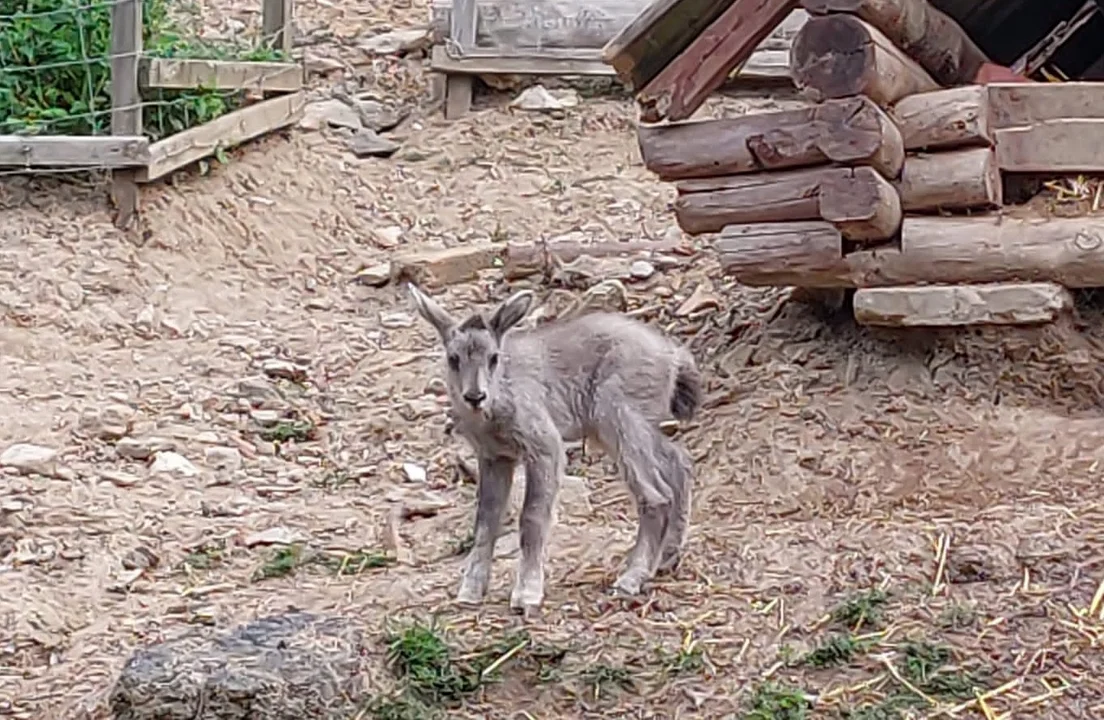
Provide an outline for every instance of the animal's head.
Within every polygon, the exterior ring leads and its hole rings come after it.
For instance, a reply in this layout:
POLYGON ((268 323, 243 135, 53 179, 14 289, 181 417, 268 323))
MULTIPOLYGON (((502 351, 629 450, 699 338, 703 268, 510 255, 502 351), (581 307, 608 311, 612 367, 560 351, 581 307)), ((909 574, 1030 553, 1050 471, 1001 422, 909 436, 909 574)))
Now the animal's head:
POLYGON ((516 292, 489 312, 476 312, 458 322, 431 298, 410 283, 409 291, 419 313, 437 332, 444 347, 447 366, 447 384, 453 405, 459 410, 483 415, 491 405, 502 373, 499 355, 503 338, 510 329, 525 317, 531 307, 534 296, 532 291, 526 290, 516 292))

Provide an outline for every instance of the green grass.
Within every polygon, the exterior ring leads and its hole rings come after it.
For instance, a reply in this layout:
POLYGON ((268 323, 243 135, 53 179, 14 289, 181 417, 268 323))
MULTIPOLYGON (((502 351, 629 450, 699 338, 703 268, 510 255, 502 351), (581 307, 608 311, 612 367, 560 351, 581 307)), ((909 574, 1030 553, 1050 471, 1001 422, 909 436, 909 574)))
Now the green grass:
POLYGON ((324 567, 339 576, 356 575, 395 564, 395 558, 383 552, 374 550, 360 550, 339 556, 313 551, 299 543, 287 546, 280 547, 270 553, 254 573, 252 578, 255 582, 267 579, 287 576, 304 567, 313 565, 324 567))
MULTIPOLYGON (((111 98, 110 91, 111 5, 87 0, 0 0, 0 134, 57 135, 102 135, 110 133, 111 98)), ((282 54, 270 49, 200 42, 187 36, 179 23, 170 16, 171 0, 143 0, 143 49, 147 56, 207 59, 280 60, 282 54)), ((153 89, 142 92, 145 133, 155 140, 211 120, 240 106, 242 94, 208 89, 170 91, 153 89)))
POLYGON ((849 634, 833 634, 821 640, 814 648, 801 658, 800 664, 816 668, 821 668, 846 665, 852 662, 857 656, 866 652, 870 647, 869 643, 859 640, 849 634))
POLYGON ((746 710, 741 720, 804 720, 810 716, 811 704, 802 691, 781 683, 763 683, 757 687, 746 705, 746 710))
POLYGON ((832 612, 832 619, 835 623, 848 627, 855 631, 865 625, 873 627, 882 627, 885 622, 885 607, 888 601, 887 593, 879 589, 873 589, 849 597, 832 612))

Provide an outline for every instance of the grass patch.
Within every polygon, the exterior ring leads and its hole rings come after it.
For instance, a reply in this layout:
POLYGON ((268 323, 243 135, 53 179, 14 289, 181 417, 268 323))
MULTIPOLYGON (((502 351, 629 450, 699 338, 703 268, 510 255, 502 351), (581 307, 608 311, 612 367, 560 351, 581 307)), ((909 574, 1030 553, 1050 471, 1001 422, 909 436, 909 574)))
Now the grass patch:
POLYGON ((746 712, 741 716, 743 720, 804 720, 810 716, 811 704, 802 691, 784 684, 767 682, 758 686, 746 704, 746 712))
POLYGON ((813 668, 822 668, 838 666, 849 664, 859 655, 869 651, 870 643, 856 638, 849 634, 840 633, 831 635, 822 640, 811 650, 800 659, 799 663, 813 668))
POLYGON ((960 630, 969 629, 975 627, 978 620, 977 611, 973 606, 955 603, 949 606, 940 614, 939 621, 940 626, 948 630, 960 630))
POLYGON ((598 662, 588 667, 581 673, 580 678, 587 688, 588 692, 595 701, 600 700, 603 695, 618 690, 634 690, 635 682, 631 670, 623 665, 612 665, 598 662))
POLYGON ((888 601, 888 595, 882 589, 874 589, 851 596, 838 606, 832 613, 832 621, 856 631, 865 624, 877 628, 883 627, 885 622, 885 607, 888 601))
MULTIPOLYGON (((80 0, 0 0, 0 66, 6 70, 0 74, 0 134, 55 135, 110 135, 111 106, 110 65, 111 39, 110 4, 90 4, 80 0)), ((227 42, 211 43, 187 36, 182 28, 191 23, 170 17, 171 0, 143 0, 143 50, 148 56, 205 59, 280 60, 283 53, 265 48, 239 47, 227 42)), ((206 89, 186 90, 143 89, 145 133, 155 140, 204 123, 239 107, 245 93, 206 89)))
POLYGON ((292 441, 301 443, 317 440, 317 428, 312 422, 304 420, 281 420, 270 427, 263 429, 260 433, 261 438, 266 441, 280 444, 292 441))
POLYGON ((388 567, 395 564, 395 558, 381 551, 371 550, 360 550, 339 556, 314 551, 301 544, 293 544, 275 549, 254 573, 252 578, 254 582, 272 578, 285 577, 304 567, 311 566, 323 567, 339 576, 357 575, 370 570, 388 567))

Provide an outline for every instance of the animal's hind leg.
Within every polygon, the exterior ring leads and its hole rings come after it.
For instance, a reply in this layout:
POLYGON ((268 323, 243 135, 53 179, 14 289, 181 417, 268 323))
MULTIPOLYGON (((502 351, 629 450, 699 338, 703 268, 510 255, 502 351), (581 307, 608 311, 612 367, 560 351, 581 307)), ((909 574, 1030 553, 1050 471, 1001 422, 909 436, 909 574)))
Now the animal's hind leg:
POLYGON ((596 402, 596 407, 603 408, 603 414, 596 422, 600 442, 617 454, 621 474, 633 494, 638 510, 639 522, 636 540, 626 560, 626 568, 614 583, 615 590, 632 596, 639 593, 643 584, 654 576, 667 526, 673 498, 671 489, 660 474, 655 455, 659 433, 645 418, 623 402, 612 399, 602 399, 596 402))
POLYGON ((664 437, 665 453, 664 476, 672 490, 673 498, 665 534, 663 538, 657 572, 673 571, 680 563, 689 528, 692 500, 692 461, 685 449, 664 437))

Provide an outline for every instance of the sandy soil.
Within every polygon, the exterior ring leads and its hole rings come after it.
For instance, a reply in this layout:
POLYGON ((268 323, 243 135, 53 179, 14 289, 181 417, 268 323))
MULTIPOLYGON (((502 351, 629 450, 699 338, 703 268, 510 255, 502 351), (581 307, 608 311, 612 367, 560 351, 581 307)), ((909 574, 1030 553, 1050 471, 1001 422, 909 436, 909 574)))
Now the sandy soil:
MULTIPOLYGON (((404 249, 581 232, 603 239, 644 239, 670 232, 672 192, 641 167, 628 101, 591 97, 561 118, 508 111, 503 96, 483 96, 477 113, 452 124, 423 108, 403 130, 405 148, 389 160, 355 160, 330 133, 295 131, 253 142, 205 176, 194 170, 145 190, 142 245, 113 229, 102 182, 2 178, 4 233, 0 256, 0 444, 33 443, 60 451, 55 475, 0 475, 0 716, 27 718, 105 717, 107 695, 131 651, 194 626, 227 627, 291 607, 351 616, 377 635, 393 619, 439 615, 459 647, 474 647, 522 624, 507 609, 516 537, 505 537, 490 597, 479 611, 451 604, 475 492, 456 465, 470 450, 446 434, 436 341, 394 286, 375 289, 352 282, 356 271, 404 249), (400 551, 401 563, 351 576, 304 566, 280 578, 253 579, 274 551, 256 531, 328 551, 400 551), (267 409, 314 429, 312 439, 275 445, 261 436, 267 409), (195 474, 156 473, 144 455, 170 448, 191 462, 195 474), (304 382, 272 379, 275 358, 305 367, 304 382), (424 467, 425 481, 407 480, 403 463, 424 467)), ((1100 510, 1102 317, 1086 304, 1079 323, 1036 331, 876 334, 786 302, 785 290, 742 288, 722 279, 707 250, 687 266, 630 286, 630 307, 690 343, 708 377, 708 410, 679 434, 698 461, 693 529, 685 565, 638 603, 615 602, 606 594, 636 530, 632 503, 603 459, 574 455, 551 553, 545 614, 528 625, 533 638, 568 650, 558 680, 518 678, 470 697, 452 717, 734 717, 762 696, 765 678, 818 700, 807 716, 834 717, 908 689, 894 663, 913 641, 949 649, 949 673, 972 673, 979 691, 999 690, 981 704, 1014 717, 1099 717, 1104 708, 1101 620, 1086 611, 1104 577, 1104 515, 1100 510), (878 589, 886 592, 885 619, 866 638, 874 646, 842 662, 812 662, 805 653, 823 641, 832 609, 878 589), (718 300, 689 318, 674 312, 695 289, 718 300), (598 666, 619 680, 612 689, 595 679, 598 666)), ((426 8, 301 2, 295 8, 313 54, 354 59, 358 33, 423 22, 426 8)), ((362 84, 414 105, 426 96, 420 61, 360 58, 356 74, 362 84)), ((479 282, 449 288, 441 299, 453 307, 503 298, 509 289, 492 269, 479 282)), ((964 716, 984 716, 968 692, 945 702, 964 716)), ((257 22, 253 14, 214 8, 207 22, 257 22)), ((718 100, 719 113, 785 101, 718 100)))

